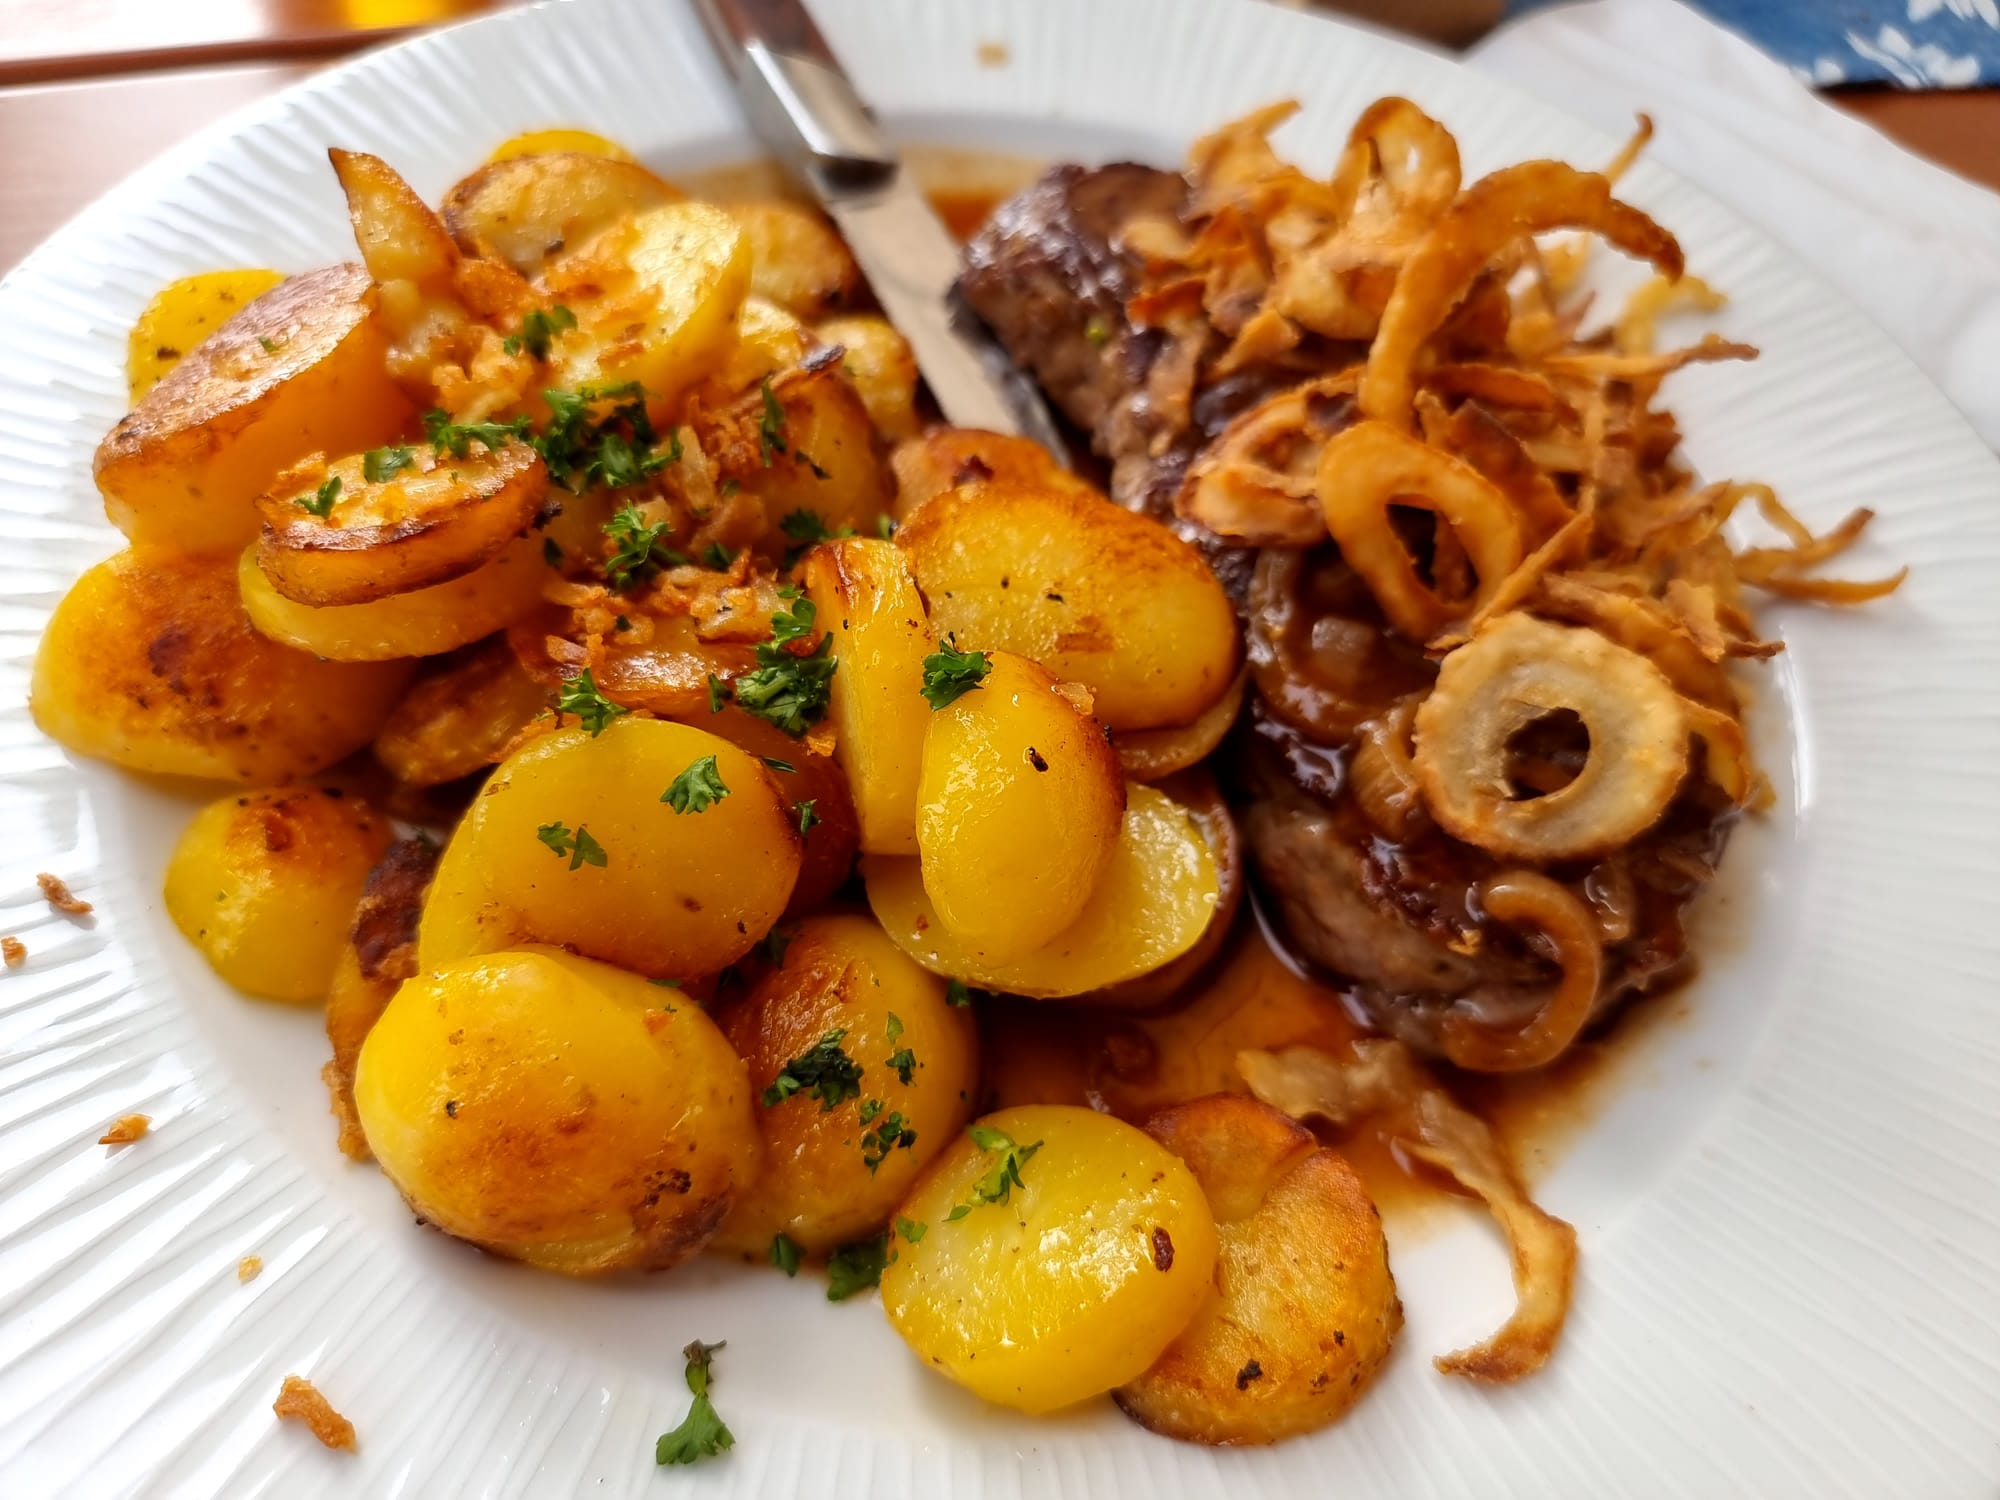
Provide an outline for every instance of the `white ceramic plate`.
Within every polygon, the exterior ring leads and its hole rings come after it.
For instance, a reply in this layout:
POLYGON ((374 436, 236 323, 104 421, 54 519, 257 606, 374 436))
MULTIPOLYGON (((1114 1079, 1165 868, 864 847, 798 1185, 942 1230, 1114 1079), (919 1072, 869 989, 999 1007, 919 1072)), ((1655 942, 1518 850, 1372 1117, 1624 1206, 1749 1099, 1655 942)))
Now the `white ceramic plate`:
MULTIPOLYGON (((1147 1436, 1104 1405, 1048 1422, 983 1409, 911 1360, 867 1299, 831 1307, 816 1282, 703 1263, 662 1278, 575 1285, 488 1260, 411 1225, 384 1179, 337 1156, 320 1084, 317 1018, 229 995, 173 932, 160 906, 161 867, 187 803, 57 751, 23 712, 28 665, 46 612, 84 565, 115 549, 88 474, 93 445, 122 411, 125 330, 166 279, 237 263, 300 270, 353 253, 325 147, 380 151, 433 198, 506 134, 546 123, 599 128, 668 172, 745 157, 752 150, 692 19, 674 0, 580 0, 502 15, 388 50, 311 81, 171 154, 79 218, 0 287, 0 931, 20 932, 33 957, 0 981, 0 1494, 82 1494, 944 1496, 1991 1495, 2000 1476, 2000 1201, 1996 1201, 2000 876, 2000 465, 1885 337, 1796 263, 1697 191, 1642 163, 1628 192, 1682 235, 1693 267, 1734 294, 1723 329, 1765 347, 1760 363, 1686 373, 1669 390, 1702 471, 1770 479, 1817 526, 1865 503, 1884 513, 1862 564, 1914 566, 1905 592, 1866 613, 1773 611, 1790 649, 1769 675, 1757 722, 1782 806, 1739 841, 1707 912, 1707 976, 1601 1117, 1542 1181, 1542 1199, 1581 1228, 1585 1269, 1564 1345, 1545 1374, 1489 1392, 1435 1375, 1427 1357, 1487 1331, 1507 1305, 1505 1259, 1477 1219, 1393 1246, 1410 1324, 1384 1381, 1342 1426, 1270 1451, 1209 1453, 1147 1436), (680 1346, 727 1338, 716 1389, 738 1446, 697 1471, 654 1472, 651 1440, 684 1413, 680 1346), (359 1455, 327 1453, 269 1411, 285 1373, 309 1373, 360 1428, 359 1455), (101 909, 94 927, 53 919, 31 893, 38 869, 62 871, 101 909), (118 1153, 93 1144, 106 1121, 135 1109, 154 1116, 153 1135, 118 1153), (240 1287, 235 1262, 255 1252, 267 1269, 240 1287)), ((1457 131, 1471 173, 1534 154, 1601 163, 1615 143, 1452 63, 1311 16, 1225 0, 816 0, 830 38, 901 139, 1053 156, 1177 160, 1191 136, 1252 105, 1293 93, 1309 105, 1284 139, 1309 165, 1327 165, 1355 111, 1380 92, 1408 93, 1457 131)))

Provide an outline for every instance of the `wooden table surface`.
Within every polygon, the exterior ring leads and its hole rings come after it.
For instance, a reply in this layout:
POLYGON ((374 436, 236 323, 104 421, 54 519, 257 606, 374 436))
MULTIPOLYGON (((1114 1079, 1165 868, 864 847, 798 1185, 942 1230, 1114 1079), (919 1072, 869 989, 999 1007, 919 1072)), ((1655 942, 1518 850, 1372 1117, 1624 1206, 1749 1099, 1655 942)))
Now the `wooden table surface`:
MULTIPOLYGON (((245 103, 275 92, 338 57, 422 27, 494 8, 508 0, 0 0, 0 161, 0 272, 11 267, 76 212, 163 149, 245 103)), ((2000 189, 2000 90, 1913 94, 1863 88, 1830 96, 1916 152, 1989 187, 2000 189)))

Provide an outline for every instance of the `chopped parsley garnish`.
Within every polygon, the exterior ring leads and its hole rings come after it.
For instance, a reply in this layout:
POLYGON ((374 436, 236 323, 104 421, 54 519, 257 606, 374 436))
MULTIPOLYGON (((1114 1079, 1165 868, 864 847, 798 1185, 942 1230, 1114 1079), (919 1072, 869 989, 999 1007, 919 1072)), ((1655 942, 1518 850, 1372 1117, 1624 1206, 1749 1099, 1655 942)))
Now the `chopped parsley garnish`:
MULTIPOLYGON (((900 1081, 906 1085, 911 1083, 916 1064, 912 1049, 906 1046, 887 1058, 887 1065, 898 1074, 900 1081)), ((887 1040, 892 1043, 900 1038, 904 1029, 899 1017, 892 1012, 888 1016, 885 1031, 887 1040)))
POLYGON ((976 990, 966 984, 961 980, 954 978, 948 981, 946 995, 948 1003, 955 1008, 968 1008, 972 1005, 974 996, 985 992, 976 990))
POLYGON ((795 1277, 801 1261, 801 1248, 784 1233, 778 1233, 772 1238, 768 1253, 770 1264, 783 1271, 787 1277, 795 1277))
POLYGON ((1086 323, 1085 336, 1091 344, 1101 347, 1109 342, 1112 336, 1110 325, 1100 317, 1093 317, 1086 323))
POLYGON ((735 558, 735 553, 729 548, 719 542, 711 541, 703 551, 702 560, 705 567, 718 571, 729 569, 735 558))
POLYGON ((898 1215, 895 1220, 895 1230, 898 1236, 912 1245, 920 1242, 928 1231, 928 1223, 921 1221, 917 1221, 898 1215))
POLYGON ((1008 1203, 1013 1187, 1022 1185, 1021 1169, 1044 1144, 1039 1141, 1022 1147, 1004 1132, 990 1127, 975 1124, 968 1126, 968 1133, 981 1150, 999 1154, 999 1158, 989 1170, 973 1187, 970 1201, 954 1207, 947 1217, 949 1223, 966 1217, 976 1206, 1008 1203))
MULTIPOLYGON (((864 1164, 872 1176, 894 1149, 907 1149, 915 1143, 917 1135, 914 1130, 906 1128, 904 1117, 900 1111, 890 1111, 876 1128, 863 1134, 860 1141, 864 1164)), ((869 1101, 876 1104, 877 1113, 881 1107, 879 1101, 869 1101)))
POLYGON ((780 521, 780 530, 789 539, 805 545, 857 535, 853 527, 843 525, 837 530, 829 530, 823 518, 810 509, 801 507, 786 514, 780 521))
POLYGON ((564 560, 563 550, 553 537, 545 537, 543 544, 543 558, 546 565, 552 568, 559 568, 564 560))
POLYGON ((844 1027, 826 1033, 813 1048, 789 1061, 760 1096, 764 1107, 773 1107, 801 1091, 820 1099, 822 1113, 831 1111, 846 1099, 859 1097, 862 1069, 842 1048, 841 1044, 846 1034, 844 1027))
POLYGON ((655 1444, 657 1465, 691 1464, 703 1458, 717 1455, 733 1446, 734 1436, 716 1412, 709 1395, 712 1355, 726 1346, 722 1341, 712 1345, 696 1340, 683 1350, 687 1362, 685 1377, 693 1398, 688 1415, 678 1427, 660 1436, 655 1444))
POLYGON ((828 1262, 829 1277, 827 1299, 833 1302, 845 1300, 878 1284, 889 1259, 886 1233, 869 1240, 841 1247, 828 1262))
POLYGON ((266 354, 275 354, 279 352, 287 345, 289 339, 275 340, 265 336, 258 336, 258 342, 266 354))
POLYGON ((893 517, 886 513, 881 513, 877 519, 876 528, 879 538, 886 541, 892 539, 898 524, 893 517))
POLYGON ((785 434, 785 411, 773 392, 771 379, 767 374, 761 385, 762 409, 759 420, 759 451, 762 467, 771 467, 774 454, 785 454, 788 450, 785 434))
POLYGON ((537 838, 559 856, 570 854, 569 870, 575 871, 585 864, 606 868, 607 854, 603 847, 580 824, 573 833, 560 821, 538 827, 537 838))
POLYGON ((558 695, 557 704, 559 711, 576 714, 582 726, 595 738, 612 720, 630 711, 605 697, 597 687, 591 670, 585 667, 578 676, 564 681, 558 695))
POLYGON ((434 409, 425 413, 423 420, 427 439, 435 452, 462 459, 469 456, 471 443, 476 440, 490 450, 496 450, 511 440, 526 440, 529 430, 529 421, 525 416, 506 422, 454 423, 442 409, 434 409))
POLYGON ((813 635, 816 607, 793 585, 778 590, 792 608, 773 613, 771 639, 756 646, 757 669, 734 680, 734 697, 741 706, 797 739, 824 715, 830 695, 830 682, 839 660, 831 654, 832 634, 823 635, 811 653, 802 655, 786 649, 789 643, 813 635))
POLYGON ((774 966, 781 967, 786 954, 795 934, 775 926, 759 941, 758 950, 767 961, 774 966))
POLYGON ((519 354, 525 349, 536 361, 545 360, 553 337, 577 326, 574 314, 565 306, 558 304, 546 309, 534 309, 524 316, 519 331, 503 340, 503 349, 508 355, 519 354))
POLYGON ((553 413, 547 429, 533 440, 554 479, 575 493, 596 483, 618 488, 637 483, 682 456, 677 430, 665 451, 653 451, 659 437, 646 412, 643 388, 635 381, 614 385, 581 387, 576 390, 544 389, 542 397, 553 413), (592 418, 594 409, 604 402, 618 402, 600 418, 592 418))
POLYGON ((326 519, 342 488, 342 480, 337 474, 325 480, 318 488, 313 499, 299 499, 294 503, 317 518, 326 519))
POLYGON ((716 756, 712 754, 695 760, 675 779, 659 800, 670 805, 677 814, 697 814, 730 795, 720 776, 716 756))
POLYGON ((731 695, 731 686, 714 675, 709 673, 707 681, 709 707, 712 714, 719 714, 731 695))
POLYGON ((955 638, 948 638, 938 651, 924 657, 921 692, 934 711, 947 707, 965 693, 978 687, 991 668, 990 660, 984 653, 959 651, 955 647, 955 638))
POLYGON ((761 756, 760 759, 765 765, 773 770, 784 773, 796 773, 796 767, 792 762, 780 758, 768 756, 761 756))
POLYGON ((686 558, 663 543, 660 538, 669 530, 670 523, 664 520, 650 523, 636 504, 627 504, 619 509, 603 527, 604 534, 616 544, 616 549, 604 564, 610 586, 618 590, 662 567, 677 567, 685 564, 686 558))
POLYGON ((683 982, 677 978, 656 978, 648 981, 652 985, 669 988, 678 989, 683 988, 683 982))
POLYGON ((819 825, 822 821, 816 810, 816 799, 804 799, 792 805, 797 817, 798 832, 802 838, 808 834, 812 828, 819 825))
POLYGON ((411 466, 414 461, 414 450, 407 445, 370 449, 363 457, 363 470, 365 479, 370 483, 380 484, 388 481, 404 468, 411 466))

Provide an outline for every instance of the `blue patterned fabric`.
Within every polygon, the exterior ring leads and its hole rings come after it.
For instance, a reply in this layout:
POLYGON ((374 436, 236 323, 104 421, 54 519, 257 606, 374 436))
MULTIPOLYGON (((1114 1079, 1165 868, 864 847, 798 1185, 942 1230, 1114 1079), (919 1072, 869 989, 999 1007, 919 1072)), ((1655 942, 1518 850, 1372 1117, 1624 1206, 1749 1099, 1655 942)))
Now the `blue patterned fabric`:
MULTIPOLYGON (((1817 87, 1851 83, 1886 83, 1910 89, 1961 88, 2000 85, 2000 0, 1686 0, 1693 6, 1786 63, 1804 83, 1817 87)), ((1509 0, 1510 11, 1521 12, 1540 8, 1552 0, 1509 0)))

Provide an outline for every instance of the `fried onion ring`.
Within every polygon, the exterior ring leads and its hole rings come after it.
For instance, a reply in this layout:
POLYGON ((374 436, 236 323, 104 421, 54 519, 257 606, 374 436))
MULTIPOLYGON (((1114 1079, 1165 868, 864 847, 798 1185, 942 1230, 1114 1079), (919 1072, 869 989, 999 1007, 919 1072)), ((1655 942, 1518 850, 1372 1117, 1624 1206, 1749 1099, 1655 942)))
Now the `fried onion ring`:
POLYGON ((1690 725, 1683 701, 1660 670, 1644 658, 1589 630, 1558 626, 1518 613, 1504 616, 1443 660, 1436 686, 1417 712, 1415 762, 1432 816, 1451 835, 1505 858, 1544 862, 1606 853, 1645 832, 1666 809, 1687 770, 1690 725), (1590 738, 1589 758, 1571 784, 1541 797, 1517 800, 1507 772, 1508 741, 1529 723, 1564 709, 1577 714, 1590 738))
POLYGON ((1455 1065, 1478 1072, 1513 1072, 1541 1066, 1559 1056, 1579 1034, 1592 1014, 1602 980, 1603 954, 1598 921, 1587 905, 1565 886, 1538 871, 1510 870, 1488 878, 1478 888, 1479 901, 1489 919, 1535 929, 1553 949, 1562 975, 1533 1019, 1516 1032, 1498 1031, 1469 1011, 1455 1010, 1446 1018, 1442 1039, 1445 1054, 1455 1065))
POLYGON ((1178 514, 1221 536, 1258 546, 1308 546, 1326 536, 1326 524, 1314 493, 1324 443, 1350 422, 1360 367, 1356 367, 1282 391, 1234 419, 1190 469, 1174 503, 1178 514))
POLYGON ((1384 715, 1363 725, 1356 736, 1348 770, 1348 790, 1369 823, 1392 840, 1405 841, 1427 823, 1427 813, 1413 759, 1411 732, 1420 698, 1414 695, 1396 702, 1384 715))
POLYGON ((1476 610, 1522 560, 1521 523, 1505 495, 1475 469, 1387 423, 1367 421, 1348 428, 1327 443, 1319 461, 1318 490, 1326 525, 1349 564, 1367 581, 1389 622, 1411 639, 1424 641, 1476 610), (1389 517, 1392 503, 1432 510, 1456 535, 1477 576, 1477 589, 1469 599, 1446 599, 1424 582, 1389 517))
POLYGON ((1407 429, 1411 420, 1416 363, 1425 345, 1495 257, 1524 237, 1561 228, 1592 229, 1629 254, 1651 261, 1670 277, 1677 278, 1685 267, 1682 252, 1674 237, 1644 213, 1613 198, 1607 178, 1550 161, 1532 161, 1499 170, 1467 189, 1444 213, 1402 267, 1380 325, 1360 387, 1360 405, 1366 415, 1407 429))

